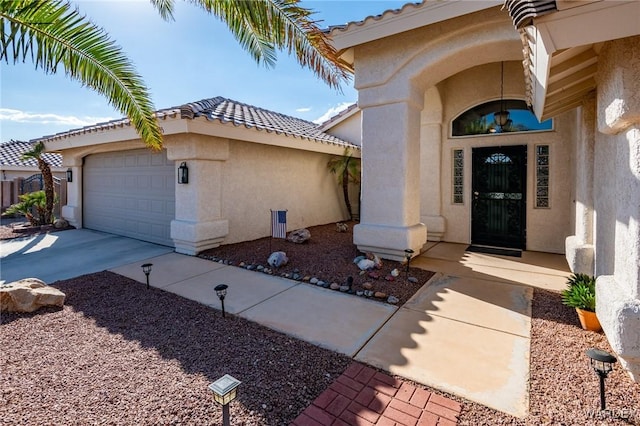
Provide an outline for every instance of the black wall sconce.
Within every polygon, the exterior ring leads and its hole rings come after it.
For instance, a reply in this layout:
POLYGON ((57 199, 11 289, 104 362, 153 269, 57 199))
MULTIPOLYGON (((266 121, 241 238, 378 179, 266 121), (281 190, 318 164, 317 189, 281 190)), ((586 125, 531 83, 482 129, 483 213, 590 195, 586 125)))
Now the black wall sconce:
POLYGON ((178 169, 178 183, 181 184, 188 184, 188 168, 186 164, 186 162, 182 162, 178 169))
POLYGON ((71 168, 68 168, 66 172, 66 178, 67 182, 72 182, 73 180, 73 173, 71 168))

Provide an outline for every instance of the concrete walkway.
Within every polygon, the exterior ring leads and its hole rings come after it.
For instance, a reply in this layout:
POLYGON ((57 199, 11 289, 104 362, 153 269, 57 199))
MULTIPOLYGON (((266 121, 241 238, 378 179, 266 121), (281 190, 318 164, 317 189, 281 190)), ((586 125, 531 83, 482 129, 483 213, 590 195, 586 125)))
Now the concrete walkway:
POLYGON ((557 290, 564 289, 569 271, 562 255, 524 252, 522 259, 466 252, 466 245, 442 243, 430 244, 427 251, 412 261, 412 265, 438 273, 403 306, 398 307, 298 282, 171 252, 170 248, 87 230, 75 230, 2 243, 1 278, 3 282, 33 276, 50 282, 106 269, 144 283, 145 279, 140 264, 153 263, 149 284, 218 309, 222 306, 213 288, 222 282, 229 285, 224 308, 229 312, 325 348, 345 354, 360 362, 519 417, 525 417, 528 411, 528 394, 531 300, 534 287, 557 290))

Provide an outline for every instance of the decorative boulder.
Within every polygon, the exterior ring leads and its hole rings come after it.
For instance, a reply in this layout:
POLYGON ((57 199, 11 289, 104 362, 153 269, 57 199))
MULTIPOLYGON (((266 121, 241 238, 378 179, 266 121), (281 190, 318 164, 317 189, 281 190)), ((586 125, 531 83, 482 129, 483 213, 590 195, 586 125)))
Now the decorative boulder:
POLYGON ((281 252, 273 252, 269 257, 267 261, 268 264, 273 268, 279 268, 279 267, 287 264, 288 263, 288 259, 285 252, 279 251, 281 252))
POLYGON ((64 219, 58 218, 60 219, 56 219, 53 224, 54 228, 58 229, 62 229, 68 227, 69 225, 69 223, 64 219))
POLYGON ((287 238, 289 242, 290 241, 294 243, 300 244, 304 243, 310 239, 311 238, 311 234, 309 230, 304 228, 303 228, 291 232, 287 238))
POLYGON ((373 260, 367 259, 361 259, 357 264, 357 265, 360 269, 364 271, 372 269, 375 267, 375 263, 373 260))
POLYGON ((342 233, 347 232, 349 228, 348 224, 341 222, 337 223, 336 224, 336 231, 340 233, 342 233))
POLYGON ((66 296, 59 290, 53 287, 48 286, 42 281, 36 278, 28 278, 7 284, 0 285, 0 311, 15 312, 33 312, 43 306, 55 306, 62 307, 66 296))
POLYGON ((366 258, 373 261, 376 269, 380 269, 382 266, 382 261, 376 254, 369 252, 367 253, 366 254, 366 258))

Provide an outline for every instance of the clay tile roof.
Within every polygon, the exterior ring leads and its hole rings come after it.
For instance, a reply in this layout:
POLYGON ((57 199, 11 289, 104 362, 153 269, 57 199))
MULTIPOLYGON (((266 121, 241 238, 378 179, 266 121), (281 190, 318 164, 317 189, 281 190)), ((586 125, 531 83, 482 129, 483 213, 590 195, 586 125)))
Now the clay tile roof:
MULTIPOLYGON (((256 130, 309 140, 314 142, 334 144, 359 149, 359 146, 328 134, 321 130, 320 126, 312 122, 289 116, 232 100, 222 97, 215 97, 185 104, 181 106, 164 109, 155 112, 155 116, 159 119, 175 118, 179 115, 181 119, 195 119, 199 117, 204 117, 211 121, 218 121, 223 124, 230 124, 256 130)), ((119 128, 132 126, 128 118, 122 118, 104 123, 100 123, 32 140, 31 142, 46 141, 52 141, 68 137, 119 128)))
POLYGON ((420 7, 423 2, 421 1, 405 3, 401 8, 390 9, 386 10, 379 14, 375 15, 370 15, 361 20, 357 21, 351 21, 341 25, 334 25, 330 26, 327 30, 329 32, 336 30, 341 31, 345 31, 351 28, 356 27, 360 27, 375 22, 380 21, 389 17, 400 14, 407 9, 412 9, 418 7, 420 7))
MULTIPOLYGON (((21 157, 24 153, 33 149, 33 144, 28 142, 16 141, 11 141, 0 144, 0 165, 5 166, 38 167, 36 159, 22 160, 21 157)), ((62 156, 57 153, 43 153, 42 158, 52 167, 62 167, 62 156)))
POLYGON ((360 148, 355 145, 323 132, 318 125, 312 122, 242 103, 222 97, 216 97, 186 104, 180 107, 182 118, 194 119, 202 116, 212 121, 216 120, 224 124, 231 124, 248 128, 253 128, 257 130, 271 132, 318 142, 360 148))

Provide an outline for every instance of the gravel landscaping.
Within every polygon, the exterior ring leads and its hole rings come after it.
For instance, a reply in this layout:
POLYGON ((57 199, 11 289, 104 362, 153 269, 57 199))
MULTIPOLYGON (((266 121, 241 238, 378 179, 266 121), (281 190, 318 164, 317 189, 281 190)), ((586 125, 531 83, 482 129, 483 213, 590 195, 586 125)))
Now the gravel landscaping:
MULTIPOLYGON (((109 272, 102 272, 52 284, 68 294, 64 309, 44 309, 32 314, 1 313, 0 321, 0 423, 4 425, 74 425, 97 424, 137 425, 178 424, 221 424, 221 410, 214 402, 208 384, 225 374, 230 374, 242 381, 238 400, 230 405, 234 425, 287 425, 295 418, 352 362, 349 358, 284 335, 238 317, 222 318, 219 311, 145 285, 109 272)), ((600 413, 598 380, 584 352, 593 347, 612 352, 604 334, 584 331, 580 327, 575 311, 562 305, 558 293, 535 289, 532 309, 530 399, 530 415, 524 419, 518 419, 457 397, 443 394, 463 404, 458 424, 469 425, 511 424, 518 425, 640 425, 640 387, 617 365, 606 380, 607 412, 600 413)), ((296 245, 282 241, 273 242, 273 249, 285 248, 291 260, 288 267, 327 279, 341 280, 355 272, 352 259, 356 254, 352 244, 340 238, 350 238, 328 226, 310 229, 317 244, 296 245), (332 263, 323 260, 339 252, 341 257, 332 263)), ((263 240, 218 248, 215 255, 235 262, 261 262, 270 241, 263 240)), ((384 289, 400 283, 376 280, 384 289)), ((386 273, 395 263, 385 261, 386 273)), ((442 392, 415 384, 436 393, 442 392)))
POLYGON ((311 239, 301 245, 281 239, 262 238, 257 240, 226 245, 203 252, 199 256, 207 259, 220 260, 250 268, 268 267, 267 260, 273 251, 284 251, 289 259, 288 264, 273 271, 274 275, 286 275, 291 278, 295 273, 308 280, 315 278, 327 284, 345 285, 349 277, 353 278, 352 292, 370 290, 373 294, 378 293, 382 301, 388 300, 388 295, 399 299, 395 304, 402 305, 433 276, 433 272, 411 267, 406 276, 406 264, 402 262, 383 260, 380 268, 366 273, 362 272, 353 261, 357 257, 363 255, 353 243, 353 227, 357 222, 347 222, 348 232, 337 232, 335 223, 307 228, 311 234, 311 239), (394 269, 399 273, 391 279, 394 269))

